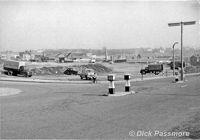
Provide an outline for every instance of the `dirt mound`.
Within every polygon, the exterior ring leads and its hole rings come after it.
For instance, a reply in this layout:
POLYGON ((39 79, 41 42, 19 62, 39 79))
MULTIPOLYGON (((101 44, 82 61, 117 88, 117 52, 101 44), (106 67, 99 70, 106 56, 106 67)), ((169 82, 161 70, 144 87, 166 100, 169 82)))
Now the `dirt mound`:
MULTIPOLYGON (((38 68, 30 69, 33 73, 33 75, 60 75, 64 74, 64 72, 68 67, 66 66, 57 66, 55 67, 46 67, 38 68)), ((86 68, 93 69, 95 72, 100 73, 107 73, 112 71, 113 70, 101 64, 86 64, 84 65, 77 65, 69 66, 73 68, 74 68, 78 71, 80 72, 81 70, 86 68)))
POLYGON ((107 73, 112 71, 113 70, 101 64, 89 64, 85 65, 77 66, 81 69, 86 69, 84 68, 93 69, 95 72, 100 73, 107 73))
POLYGON ((35 68, 30 70, 32 71, 34 75, 46 75, 59 74, 57 75, 63 74, 64 70, 65 72, 65 67, 44 67, 40 68, 35 68))

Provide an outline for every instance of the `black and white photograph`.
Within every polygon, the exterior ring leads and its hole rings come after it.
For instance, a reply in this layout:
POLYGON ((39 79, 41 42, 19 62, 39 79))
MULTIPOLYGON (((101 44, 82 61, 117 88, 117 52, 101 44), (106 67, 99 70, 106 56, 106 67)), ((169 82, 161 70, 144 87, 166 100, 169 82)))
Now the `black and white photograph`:
POLYGON ((164 140, 185 140, 200 139, 200 0, 0 0, 0 139, 4 140, 9 139, 56 139, 99 139, 164 140))

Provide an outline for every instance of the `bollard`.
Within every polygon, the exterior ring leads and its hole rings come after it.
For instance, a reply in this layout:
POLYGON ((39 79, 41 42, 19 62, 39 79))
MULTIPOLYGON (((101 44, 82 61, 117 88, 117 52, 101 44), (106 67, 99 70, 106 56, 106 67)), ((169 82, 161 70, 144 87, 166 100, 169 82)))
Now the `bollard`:
POLYGON ((109 94, 114 94, 115 92, 115 84, 114 86, 115 75, 113 74, 109 74, 107 78, 108 78, 109 84, 109 90, 108 88, 109 94))
POLYGON ((126 74, 124 75, 125 85, 125 92, 130 92, 130 74, 126 74))
POLYGON ((176 70, 175 75, 175 82, 178 82, 179 80, 179 74, 176 70))

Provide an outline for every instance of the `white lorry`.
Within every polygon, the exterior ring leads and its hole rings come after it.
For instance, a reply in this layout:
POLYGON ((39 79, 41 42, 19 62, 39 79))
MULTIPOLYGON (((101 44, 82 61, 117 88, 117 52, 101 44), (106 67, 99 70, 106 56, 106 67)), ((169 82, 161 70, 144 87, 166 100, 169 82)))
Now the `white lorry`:
POLYGON ((9 60, 5 60, 3 66, 4 70, 6 70, 9 76, 10 75, 21 76, 19 75, 26 77, 30 77, 32 76, 32 72, 28 70, 25 69, 25 62, 21 61, 9 60))
POLYGON ((92 69, 84 69, 80 72, 82 73, 79 73, 79 75, 81 79, 85 78, 87 80, 91 80, 95 74, 94 70, 92 69))

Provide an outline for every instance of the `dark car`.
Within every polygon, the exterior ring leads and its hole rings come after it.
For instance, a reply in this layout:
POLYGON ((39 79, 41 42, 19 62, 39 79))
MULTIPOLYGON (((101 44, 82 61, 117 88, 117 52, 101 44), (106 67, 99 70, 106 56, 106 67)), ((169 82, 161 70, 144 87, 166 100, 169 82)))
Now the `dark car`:
MULTIPOLYGON (((177 69, 181 68, 181 64, 182 66, 181 61, 175 61, 175 69, 177 69)), ((173 63, 172 61, 169 65, 171 69, 172 71, 173 69, 173 63)), ((185 67, 185 62, 183 60, 183 67, 185 67)))
POLYGON ((69 75, 77 75, 78 73, 78 71, 73 68, 66 68, 68 69, 64 71, 64 74, 69 75))

